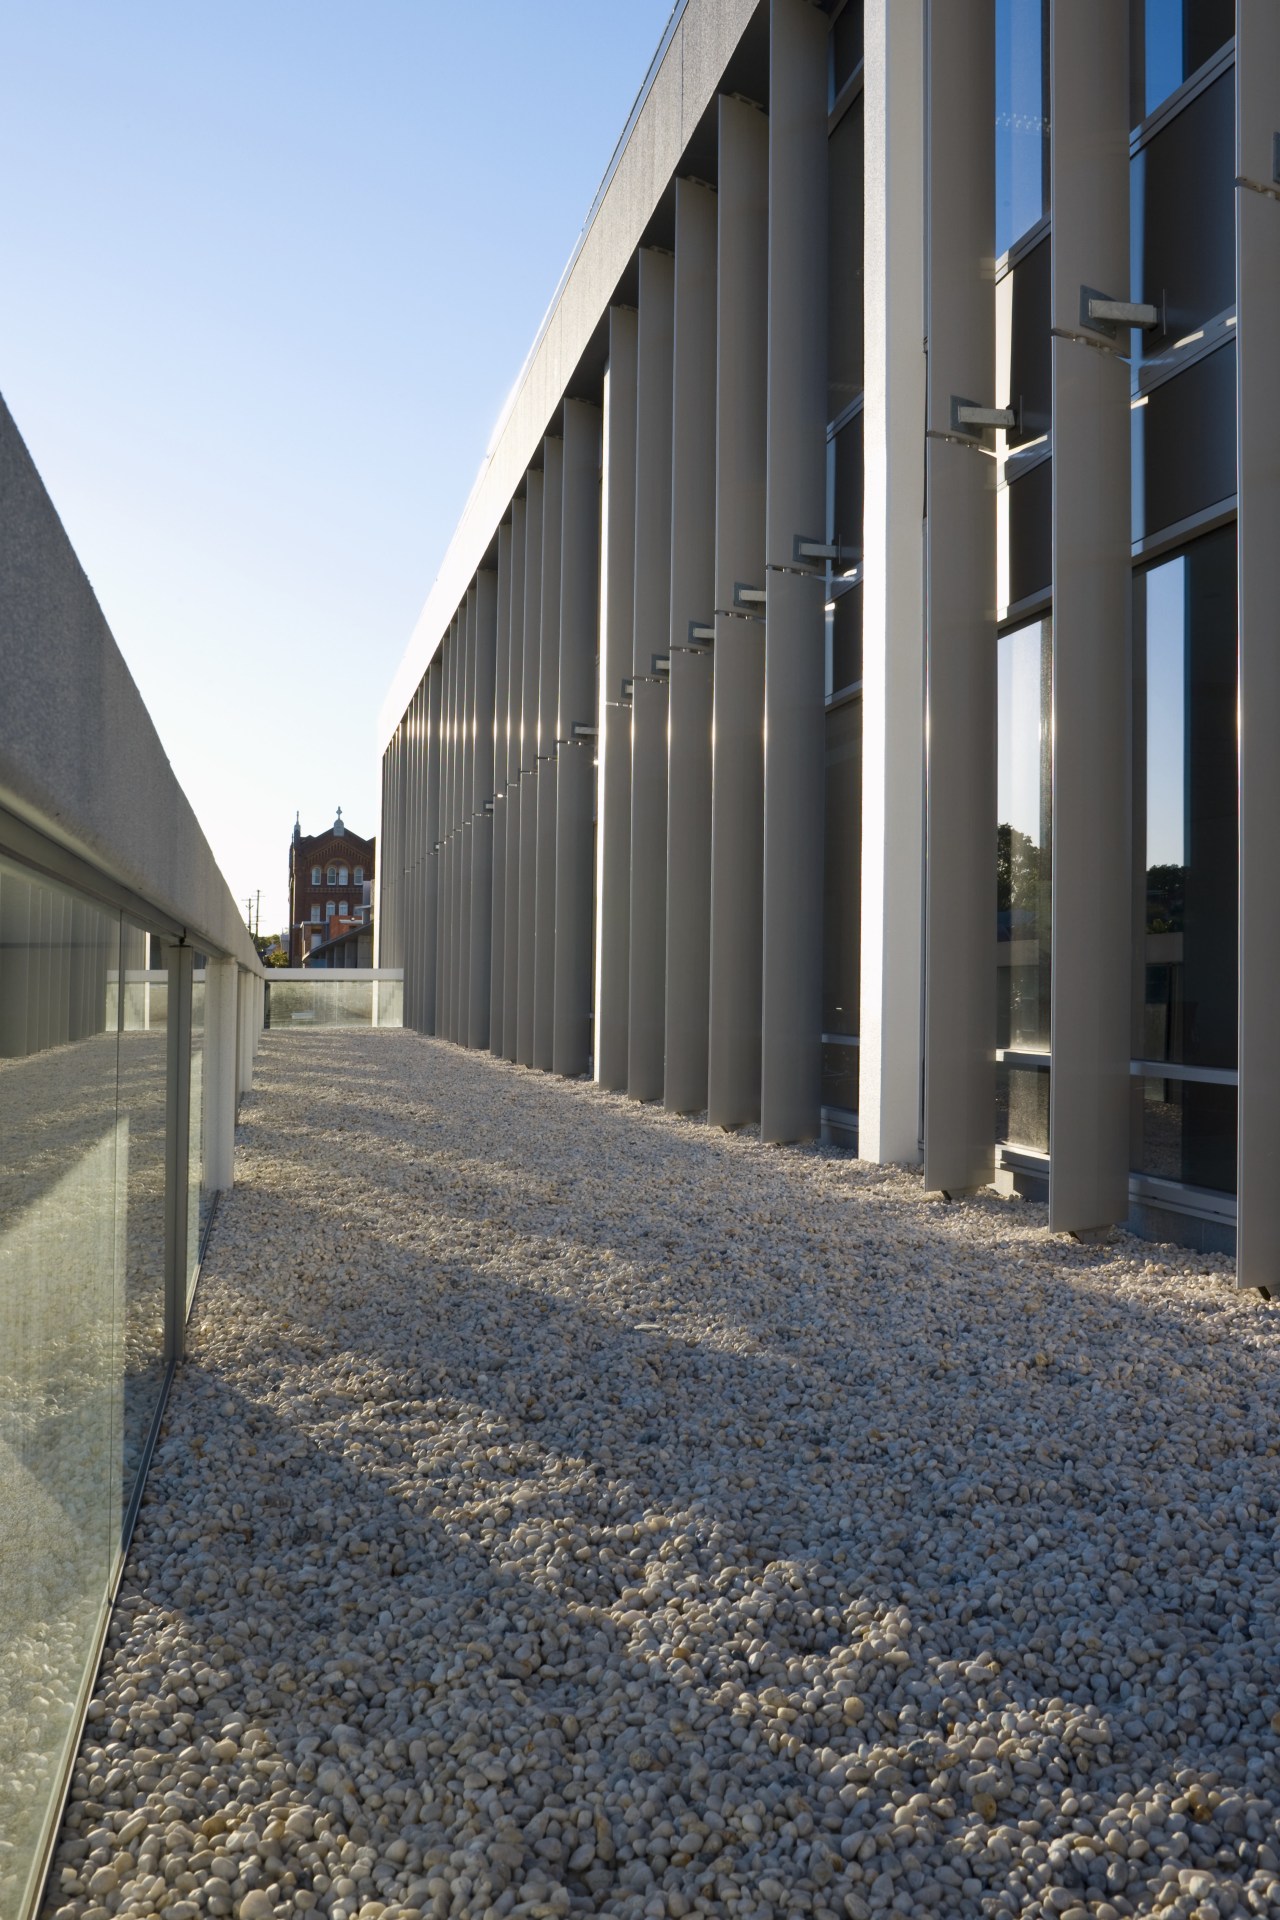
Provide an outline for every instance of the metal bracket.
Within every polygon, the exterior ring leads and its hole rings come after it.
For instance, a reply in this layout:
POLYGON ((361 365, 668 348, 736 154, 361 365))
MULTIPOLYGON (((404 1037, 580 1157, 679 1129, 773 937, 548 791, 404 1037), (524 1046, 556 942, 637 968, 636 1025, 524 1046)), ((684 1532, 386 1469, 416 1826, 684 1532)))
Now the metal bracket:
POLYGON ((1080 323, 1114 340, 1122 328, 1153 329, 1161 324, 1162 310, 1151 303, 1137 303, 1115 299, 1095 289, 1081 286, 1080 323))
POLYGON ((753 610, 764 605, 766 601, 766 591, 764 587, 757 587, 736 581, 734 585, 733 604, 734 610, 739 611, 753 610))
POLYGON ((586 723, 573 722, 571 726, 570 741, 572 742, 596 739, 598 734, 597 726, 586 723))
POLYGON ((708 625, 690 620, 688 627, 688 640, 691 647, 700 650, 703 646, 713 644, 715 636, 714 625, 708 625))
POLYGON ((831 562, 838 564, 855 564, 861 560, 861 551, 796 534, 793 541, 793 559, 798 562, 809 561, 831 562))
POLYGON ((652 655, 652 675, 657 676, 670 675, 670 653, 652 655))
POLYGON ((972 435, 978 430, 988 428, 1015 430, 1020 424, 1019 409, 986 407, 956 395, 951 395, 951 432, 972 435))
POLYGON ((491 816, 494 812, 494 801, 488 801, 484 803, 483 810, 484 814, 491 816))
POLYGON ((633 695, 634 683, 634 677, 627 677, 622 680, 620 697, 623 704, 630 703, 633 695))

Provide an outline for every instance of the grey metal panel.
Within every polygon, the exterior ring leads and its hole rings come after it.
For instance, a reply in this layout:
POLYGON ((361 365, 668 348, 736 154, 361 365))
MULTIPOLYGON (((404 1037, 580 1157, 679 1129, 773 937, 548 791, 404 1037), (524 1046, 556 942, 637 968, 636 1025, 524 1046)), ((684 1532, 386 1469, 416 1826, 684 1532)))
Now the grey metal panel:
POLYGON ((598 746, 599 814, 597 836, 595 1043, 595 1077, 603 1087, 621 1091, 627 1085, 630 919, 631 708, 622 704, 622 685, 631 675, 634 641, 637 315, 633 309, 609 309, 609 355, 603 428, 602 557, 598 746))
POLYGON ((859 1038, 859 1154, 868 1160, 910 1162, 917 1159, 920 1121, 923 852, 923 710, 924 704, 922 467, 925 403, 924 306, 924 57, 922 0, 867 0, 865 12, 865 167, 864 308, 865 312, 862 877, 859 1038))
POLYGON ((506 520, 499 526, 496 610, 495 716, 491 782, 492 818, 492 889, 489 1047, 495 1057, 502 1056, 505 968, 506 854, 506 763, 510 705, 511 526, 506 520))
POLYGON ((523 665, 524 587, 526 551, 526 507, 523 497, 512 502, 510 629, 510 683, 505 820, 504 996, 502 1033, 503 1057, 514 1063, 517 1053, 518 995, 520 956, 519 883, 520 863, 520 821, 519 776, 523 714, 523 665))
POLYGON ((762 1004, 761 1138, 775 1143, 815 1138, 821 1130, 821 1099, 825 701, 825 575, 796 570, 795 540, 823 541, 826 519, 827 313, 827 16, 805 0, 770 0, 768 363, 762 1004))
POLYGON ((735 589, 764 587, 769 130, 767 117, 746 102, 722 97, 719 104, 718 234, 714 729, 710 913, 708 1118, 729 1129, 759 1118, 761 1048, 764 652, 764 621, 734 614, 735 589))
POLYGON ((461 708, 462 737, 461 750, 461 779, 459 789, 459 830, 457 842, 459 912, 456 940, 455 1039, 459 1044, 467 1044, 470 1016, 470 961, 473 809, 472 802, 475 726, 476 588, 474 583, 467 593, 464 626, 463 686, 461 708))
POLYGON ((1237 279, 1240 801, 1240 1019, 1237 1269, 1239 1283, 1280 1292, 1280 1187, 1275 1166, 1280 1130, 1280 1022, 1276 1016, 1276 975, 1280 944, 1280 891, 1275 882, 1276 847, 1280 842, 1280 654, 1276 642, 1280 587, 1280 461, 1280 360, 1277 356, 1277 316, 1280 312, 1280 152, 1280 11, 1271 0, 1237 0, 1237 132, 1236 265, 1237 279))
POLYGON ((474 662, 471 860, 472 864, 467 1045, 484 1050, 489 1046, 493 864, 494 837, 492 804, 494 753, 498 578, 495 570, 483 569, 476 576, 474 628, 474 662))
POLYGON ((591 1048, 591 984, 593 880, 592 842, 595 789, 595 743, 590 739, 573 740, 575 726, 589 727, 595 723, 599 600, 601 409, 584 401, 565 400, 560 645, 556 754, 555 975, 553 1071, 575 1077, 589 1071, 591 1048))
POLYGON ((544 1070, 552 1069, 555 1001, 556 813, 556 749, 561 639, 561 560, 564 448, 563 439, 549 437, 544 443, 544 470, 538 753, 533 1065, 544 1070))
POLYGON ((520 788, 520 848, 519 881, 520 959, 518 984, 516 1058, 519 1064, 533 1066, 536 941, 537 825, 537 744, 539 679, 540 675, 543 478, 541 471, 531 469, 526 480, 526 548, 524 590, 522 726, 520 788))
POLYGON ((440 817, 435 856, 439 867, 437 898, 437 954, 434 1033, 443 1039, 448 1033, 449 934, 451 895, 449 853, 449 838, 451 827, 452 732, 455 622, 439 656, 441 675, 440 817))
POLYGON ((1129 367, 1112 341, 1082 320, 1082 286, 1124 300, 1129 276, 1129 125, 1128 22, 1111 0, 1053 0, 1050 17, 1053 378, 1053 640, 1052 1025, 1050 1225, 1054 1230, 1088 1230, 1124 1220, 1128 1213, 1131 818, 1131 648, 1129 367))
POLYGON ((928 325, 926 585, 927 746, 925 973, 924 1173, 925 1188, 964 1192, 994 1179, 996 987, 993 951, 996 926, 996 473, 990 429, 972 435, 973 445, 955 444, 952 396, 989 408, 995 404, 995 0, 930 0, 927 24, 928 94, 928 325))
POLYGON ((636 500, 633 651, 630 943, 627 1092, 638 1101, 662 1099, 665 1033, 667 778, 667 689, 655 676, 655 658, 669 653, 672 514, 672 388, 674 256, 648 248, 639 255, 640 300, 637 339, 636 500))
POLYGON ((423 978, 420 1010, 421 1030, 431 1035, 439 1031, 436 1018, 440 862, 433 848, 440 835, 440 788, 441 766, 442 666, 438 658, 432 665, 427 678, 424 865, 423 978))
POLYGON ((677 179, 674 315, 666 959, 665 1105, 673 1112, 698 1112, 707 1106, 707 1068, 712 757, 712 660, 710 648, 690 652, 690 625, 710 626, 715 600, 716 195, 707 185, 677 179))

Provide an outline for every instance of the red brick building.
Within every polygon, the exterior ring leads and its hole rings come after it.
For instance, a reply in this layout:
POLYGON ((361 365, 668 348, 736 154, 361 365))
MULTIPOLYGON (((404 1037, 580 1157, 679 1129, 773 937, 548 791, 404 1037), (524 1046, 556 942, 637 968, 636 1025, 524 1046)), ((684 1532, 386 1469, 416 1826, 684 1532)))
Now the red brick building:
POLYGON ((289 965, 304 966, 312 952, 352 928, 372 927, 372 884, 374 876, 375 838, 364 839, 352 833, 344 824, 340 807, 332 827, 317 835, 302 835, 299 820, 295 820, 289 859, 289 965))

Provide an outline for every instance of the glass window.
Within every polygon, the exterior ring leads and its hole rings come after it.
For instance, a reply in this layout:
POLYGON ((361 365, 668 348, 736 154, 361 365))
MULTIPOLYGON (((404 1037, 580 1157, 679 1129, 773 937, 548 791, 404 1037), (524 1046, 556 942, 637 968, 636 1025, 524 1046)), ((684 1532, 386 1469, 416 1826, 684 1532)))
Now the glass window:
POLYGON ((832 566, 836 576, 850 571, 862 557, 864 476, 863 463, 863 417, 858 411, 828 443, 829 540, 843 550, 843 557, 832 566))
POLYGON ((1132 46, 1131 75, 1133 90, 1132 117, 1135 124, 1149 115, 1232 37, 1235 31, 1235 0, 1131 0, 1132 46))
POLYGON ((315 903, 311 906, 310 913, 311 920, 313 924, 319 924, 321 916, 321 909, 319 903, 315 903))
POLYGON ((331 919, 334 915, 336 911, 336 902, 331 899, 326 901, 325 912, 325 919, 331 919))
POLYGON ((321 935, 312 933, 310 941, 311 950, 314 951, 321 945, 321 935))
POLYGON ((1049 198, 1049 110, 1048 29, 1049 0, 996 0, 996 253, 1003 254, 1047 213, 1049 198))
POLYGON ((1237 1088, 1231 1085, 1150 1078, 1134 1079, 1131 1110, 1131 1162, 1136 1171, 1154 1177, 1211 1190, 1234 1193, 1237 1185, 1237 1088))
POLYGON ((1008 278, 1009 320, 1009 404, 1019 416, 1018 425, 1007 433, 1007 445, 1011 451, 1043 438, 1051 429, 1052 342, 1050 292, 1050 244, 1047 237, 1013 266, 1008 278))
POLYGON ((863 246, 864 212, 863 160, 864 119, 863 100, 859 94, 838 122, 829 139, 828 249, 828 419, 836 419, 857 399, 863 387, 863 246))
POLYGON ((345 886, 349 884, 348 874, 348 870, 346 866, 340 866, 338 872, 338 878, 336 884, 340 886, 345 886))
POLYGON ((1133 407, 1133 538, 1143 538, 1234 497, 1236 486, 1236 408, 1234 343, 1229 343, 1155 388, 1133 407))
POLYGON ((1002 1048, 1047 1050, 1050 1044, 1051 760, 1051 624, 1046 619, 1000 637, 997 643, 998 752, 997 905, 997 1045, 1002 1048))
POLYGON ((340 917, 348 917, 349 913, 349 903, 345 899, 339 902, 338 913, 340 917))
POLYGON ((996 1139, 1002 1143, 1046 1154, 1050 1146, 1049 1128, 1050 1071, 1047 1067, 1021 1066, 999 1063, 996 1069, 996 1139))
POLYGON ((63 1748, 91 1673, 87 1663, 120 1549, 124 1266, 120 1258, 122 1183, 127 1177, 117 1100, 121 917, 9 860, 0 860, 0 1353, 4 1376, 0 1407, 0 1913, 19 1913, 58 1777, 63 1748))
POLYGON ((186 1266, 188 1307, 194 1292, 204 1231, 210 1211, 211 1197, 206 1190, 203 1177, 204 1107, 205 1098, 204 1067, 205 957, 196 954, 192 993, 187 1233, 188 1237, 186 1266))
POLYGON ((1140 574, 1135 581, 1136 766, 1140 771, 1135 797, 1140 872, 1145 876, 1141 1011, 1133 1050, 1140 1059, 1230 1070, 1237 1065, 1238 784, 1237 779, 1237 588, 1235 528, 1231 525, 1196 541, 1185 552, 1140 574))
POLYGON ((835 594, 827 607, 827 693, 830 698, 859 683, 862 671, 862 585, 858 583, 835 594))
POLYGON ((360 866, 356 866, 354 870, 354 883, 358 886, 362 884, 364 879, 364 869, 360 866))
POLYGON ((1161 131, 1138 151, 1131 164, 1131 281, 1134 299, 1153 303, 1163 318, 1155 329, 1134 331, 1130 336, 1142 358, 1162 354, 1208 321, 1235 308, 1234 180, 1235 176, 1234 82, 1229 71, 1181 110, 1161 131))
MULTIPOLYGON (((826 717, 826 774, 824 872, 823 1024, 826 1035, 855 1037, 859 1027, 861 835, 861 702, 855 699, 830 710, 826 717)), ((822 1101, 827 1107, 857 1111, 857 1048, 827 1044, 824 1048, 822 1101)))
POLYGON ((317 886, 321 884, 321 870, 319 866, 313 866, 311 870, 311 881, 313 885, 317 886))
POLYGON ((853 76, 863 61, 864 27, 864 0, 849 0, 836 19, 831 30, 832 88, 833 100, 853 76))
POLYGON ((1052 461, 1045 458, 1007 486, 1008 538, 1008 603, 1011 607, 1050 586, 1052 573, 1052 461))
POLYGON ((337 877, 337 869, 335 865, 331 865, 327 868, 326 877, 326 885, 335 886, 338 884, 337 877))

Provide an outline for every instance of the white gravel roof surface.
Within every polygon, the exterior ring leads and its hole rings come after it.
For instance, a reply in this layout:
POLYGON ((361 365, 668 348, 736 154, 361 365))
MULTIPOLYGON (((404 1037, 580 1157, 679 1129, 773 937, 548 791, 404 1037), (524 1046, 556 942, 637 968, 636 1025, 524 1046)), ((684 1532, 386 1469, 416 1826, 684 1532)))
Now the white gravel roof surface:
POLYGON ((918 1174, 866 1166, 832 1149, 779 1150, 407 1033, 268 1034, 240 1126, 236 1190, 222 1202, 81 1753, 46 1910, 66 1920, 331 1914, 339 1920, 522 1914, 912 1916, 1280 1915, 1279 1309, 1234 1289, 1227 1262, 1126 1239, 1098 1248, 1047 1236, 1042 1208, 993 1195, 954 1206, 922 1193, 918 1174))

